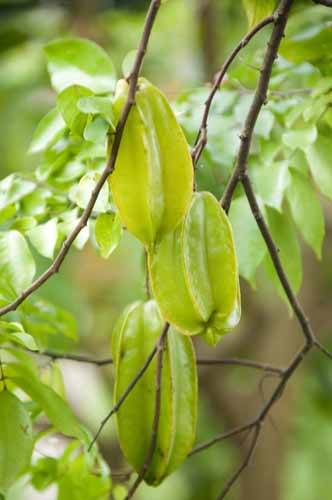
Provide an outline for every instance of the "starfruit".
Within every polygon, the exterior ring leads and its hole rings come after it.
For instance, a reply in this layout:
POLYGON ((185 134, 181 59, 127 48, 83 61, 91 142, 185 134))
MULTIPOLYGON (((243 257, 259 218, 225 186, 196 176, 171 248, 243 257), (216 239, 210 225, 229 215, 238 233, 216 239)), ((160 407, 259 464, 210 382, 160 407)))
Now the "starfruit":
MULTIPOLYGON (((161 404, 156 447, 145 477, 146 483, 156 486, 167 476, 173 472, 184 461, 192 447, 195 439, 197 404, 197 378, 195 357, 191 339, 178 333, 171 328, 168 332, 163 353, 163 362, 161 390, 161 404)), ((114 397, 116 402, 143 366, 161 334, 163 327, 163 321, 155 301, 137 302, 128 307, 117 322, 112 337, 112 351, 115 368, 115 380, 114 397)), ((142 377, 132 390, 116 415, 119 443, 126 458, 137 472, 143 468, 150 445, 155 411, 156 389, 156 359, 154 359, 142 377)))
MULTIPOLYGON (((164 94, 145 79, 140 77, 135 99, 135 103, 132 107, 125 126, 114 170, 110 178, 110 185, 114 201, 118 209, 123 223, 129 231, 133 234, 146 246, 151 246, 156 239, 160 238, 178 224, 186 211, 191 199, 193 186, 193 167, 188 145, 183 132, 164 94)), ((119 119, 128 94, 128 84, 124 79, 118 82, 114 105, 115 116, 119 119)))
POLYGON ((204 335, 208 343, 215 344, 219 337, 235 326, 240 319, 241 309, 237 260, 231 226, 225 213, 213 195, 207 192, 194 193, 191 204, 181 224, 173 231, 164 236, 149 253, 149 269, 153 292, 163 317, 178 330, 189 335, 204 335))
POLYGON ((31 457, 33 444, 32 429, 29 415, 21 401, 13 394, 7 390, 3 390, 0 394, 0 493, 5 493, 29 465, 31 457))

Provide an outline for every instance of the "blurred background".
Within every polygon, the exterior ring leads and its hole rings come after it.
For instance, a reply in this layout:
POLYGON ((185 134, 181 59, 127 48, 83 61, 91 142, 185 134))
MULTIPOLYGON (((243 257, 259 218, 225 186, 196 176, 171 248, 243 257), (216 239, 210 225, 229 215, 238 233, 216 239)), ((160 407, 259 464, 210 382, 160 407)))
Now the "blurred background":
MULTIPOLYGON (((95 40, 108 51, 120 74, 122 62, 126 54, 137 47, 148 2, 144 0, 9 0, 0 1, 0 178, 14 171, 28 171, 35 168, 35 158, 26 154, 36 123, 54 104, 55 96, 50 87, 42 47, 48 40, 70 33, 95 40)), ((313 353, 296 375, 265 425, 253 460, 229 498, 235 500, 329 500, 332 492, 332 366, 321 355, 313 353)), ((154 29, 143 72, 174 101, 181 93, 210 82, 230 49, 247 29, 246 17, 238 2, 231 0, 169 0, 162 8, 154 29)), ((108 261, 101 260, 89 245, 82 252, 72 251, 60 273, 46 284, 40 293, 73 313, 78 323, 79 345, 53 340, 53 349, 87 353, 97 358, 110 356, 110 336, 115 319, 127 303, 145 297, 144 257, 141 245, 126 233, 119 246, 108 261)), ((243 318, 240 326, 213 349, 196 341, 198 355, 206 357, 243 357, 285 366, 301 343, 300 330, 284 304, 262 278, 258 280, 256 290, 242 282, 243 318)), ((277 381, 252 369, 220 366, 199 368, 199 386, 200 392, 198 441, 204 440, 244 422, 254 415, 277 381)), ((137 494, 137 500, 213 500, 245 452, 247 444, 242 436, 222 443, 190 459, 157 490, 143 486, 137 494)), ((112 405, 112 367, 101 368, 67 361, 61 362, 68 397, 77 415, 94 432, 112 405)), ((331 333, 332 287, 331 216, 329 212, 322 260, 318 262, 311 251, 303 247, 305 275, 300 297, 320 337, 327 345, 331 333)), ((105 458, 112 468, 115 483, 120 482, 127 469, 116 443, 113 424, 109 424, 103 433, 100 445, 105 458)), ((10 500, 53 500, 53 489, 40 493, 18 486, 10 500)), ((55 442, 45 453, 57 453, 55 442)), ((215 179, 211 177, 209 187, 216 192, 215 179)), ((40 268, 46 267, 47 261, 40 261, 40 268)))

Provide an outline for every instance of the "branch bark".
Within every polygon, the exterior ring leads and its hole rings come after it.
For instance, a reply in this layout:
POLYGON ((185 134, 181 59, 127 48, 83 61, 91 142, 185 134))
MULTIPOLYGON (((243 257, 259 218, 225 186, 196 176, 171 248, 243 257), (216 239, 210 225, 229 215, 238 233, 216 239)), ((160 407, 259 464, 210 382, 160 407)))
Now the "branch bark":
POLYGON ((16 310, 19 305, 28 297, 38 289, 52 276, 58 272, 72 245, 77 236, 86 225, 92 212, 98 196, 103 186, 114 169, 125 125, 131 109, 135 102, 135 98, 137 83, 144 56, 146 51, 156 16, 161 5, 161 0, 151 0, 150 6, 147 14, 141 39, 132 71, 129 78, 129 93, 123 111, 116 129, 112 150, 108 161, 104 170, 91 195, 89 202, 77 224, 73 230, 65 240, 58 254, 50 267, 35 280, 29 287, 24 290, 16 300, 0 309, 0 317, 9 312, 16 310))
POLYGON ((241 176, 245 173, 247 166, 251 143, 254 130, 259 114, 266 101, 268 88, 272 72, 273 64, 276 58, 281 41, 283 37, 286 24, 293 0, 282 0, 279 7, 276 12, 274 18, 274 28, 266 49, 263 65, 258 83, 253 100, 242 131, 240 137, 241 142, 235 168, 224 193, 221 203, 225 211, 228 212, 233 194, 241 176))

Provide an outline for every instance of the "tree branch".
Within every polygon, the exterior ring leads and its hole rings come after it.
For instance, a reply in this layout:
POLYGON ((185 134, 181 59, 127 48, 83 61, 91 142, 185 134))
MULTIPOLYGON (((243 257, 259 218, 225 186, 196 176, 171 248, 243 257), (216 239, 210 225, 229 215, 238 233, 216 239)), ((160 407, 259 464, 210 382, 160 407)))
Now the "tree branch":
POLYGON ((134 493, 142 482, 152 461, 155 450, 157 445, 158 431, 161 409, 161 392, 162 378, 163 356, 164 344, 166 339, 168 328, 160 338, 157 345, 157 350, 158 354, 156 376, 156 386, 155 407, 155 411, 153 423, 150 443, 149 448, 143 467, 134 483, 130 489, 125 499, 128 500, 133 497, 134 493))
POLYGON ((150 365, 155 356, 160 349, 160 345, 163 344, 164 339, 166 336, 170 326, 169 323, 165 323, 163 330, 154 348, 151 352, 142 368, 138 372, 128 386, 112 409, 106 417, 102 421, 92 441, 89 446, 88 451, 90 451, 92 447, 97 440, 105 426, 111 418, 120 408, 137 383, 141 378, 144 374, 150 365))
POLYGON ((235 168, 224 193, 221 203, 226 212, 228 212, 233 194, 241 176, 246 170, 253 133, 259 114, 266 101, 268 88, 272 72, 273 64, 277 56, 278 51, 284 32, 290 10, 293 0, 282 0, 274 16, 274 28, 266 49, 263 65, 258 83, 251 106, 247 115, 243 129, 240 136, 241 142, 235 168))
POLYGON ((238 54, 250 41, 259 31, 267 25, 274 22, 274 16, 268 16, 257 24, 253 29, 248 32, 245 36, 233 50, 228 57, 220 70, 215 77, 215 80, 211 91, 205 103, 205 107, 199 131, 195 143, 194 147, 192 150, 192 157, 194 166, 196 167, 198 161, 207 143, 207 124, 210 111, 213 100, 230 66, 238 54))
POLYGON ((150 6, 147 14, 141 39, 132 71, 130 76, 130 80, 128 96, 114 136, 114 141, 110 156, 105 168, 92 193, 89 202, 77 224, 73 230, 68 236, 64 242, 58 254, 50 267, 35 280, 29 287, 24 290, 16 300, 0 309, 0 316, 15 310, 28 297, 38 289, 52 276, 58 272, 74 241, 83 228, 86 226, 95 204, 98 196, 102 188, 109 176, 113 172, 121 141, 125 125, 131 109, 135 102, 135 97, 138 78, 155 19, 161 4, 161 0, 151 0, 150 6))

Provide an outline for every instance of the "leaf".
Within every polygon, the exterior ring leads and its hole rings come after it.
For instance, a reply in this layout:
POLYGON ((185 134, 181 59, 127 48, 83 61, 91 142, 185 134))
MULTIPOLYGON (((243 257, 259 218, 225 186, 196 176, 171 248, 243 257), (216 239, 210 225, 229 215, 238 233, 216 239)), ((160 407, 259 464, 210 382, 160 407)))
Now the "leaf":
POLYGON ((331 55, 332 33, 332 28, 329 22, 322 23, 315 23, 312 27, 307 27, 302 31, 297 33, 292 37, 286 37, 281 44, 280 51, 281 55, 286 59, 295 63, 309 62, 313 62, 318 65, 326 60, 329 60, 331 55))
POLYGON ((7 369, 9 373, 7 376, 35 402, 40 406, 56 429, 65 435, 77 438, 84 441, 86 438, 85 433, 77 420, 68 404, 52 389, 43 383, 29 370, 27 373, 27 367, 20 364, 10 364, 7 369))
POLYGON ((115 82, 115 71, 112 63, 107 54, 103 49, 93 42, 82 38, 66 38, 53 41, 46 45, 45 50, 48 61, 48 69, 50 74, 53 87, 59 92, 71 85, 82 85, 97 94, 108 93, 114 90, 115 82))
POLYGON ((112 102, 109 97, 98 97, 94 96, 92 97, 83 97, 78 100, 77 104, 78 108, 82 113, 95 115, 99 114, 107 120, 110 125, 112 125, 113 131, 115 128, 115 119, 112 102))
POLYGON ((229 214, 230 221, 233 228, 240 274, 252 284, 254 284, 254 277, 257 269, 263 260, 266 253, 266 246, 255 220, 252 214, 247 200, 245 196, 241 196, 232 202, 229 214))
MULTIPOLYGON (((88 173, 82 177, 78 185, 72 187, 69 193, 69 198, 79 206, 80 208, 85 209, 87 206, 91 197, 91 195, 100 176, 99 174, 95 173, 88 173)), ((94 211, 99 212, 104 212, 108 209, 109 191, 108 183, 105 183, 102 188, 99 194, 96 202, 94 207, 94 211)))
POLYGON ((0 210, 1 210, 18 201, 30 193, 36 188, 35 183, 19 178, 17 175, 13 174, 3 179, 0 183, 0 210))
POLYGON ((292 149, 300 148, 301 149, 305 149, 308 144, 314 143, 317 137, 317 130, 315 126, 312 126, 308 128, 294 130, 285 132, 282 136, 283 143, 292 149))
POLYGON ((133 68, 135 60, 137 56, 137 50, 135 49, 130 51, 129 51, 124 58, 121 65, 122 71, 124 78, 128 79, 133 68))
POLYGON ((110 214, 100 214, 97 219, 95 225, 95 235, 97 243, 100 249, 101 256, 106 259, 110 256, 112 252, 116 249, 120 241, 122 233, 122 227, 120 217, 115 212, 110 214))
MULTIPOLYGON (((281 214, 275 210, 267 207, 268 223, 272 236, 279 250, 279 255, 287 277, 296 294, 300 287, 302 280, 302 265, 300 248, 297 240, 293 226, 286 214, 281 214)), ((266 269, 271 280, 275 285, 280 295, 285 299, 285 295, 282 287, 269 254, 267 254, 265 261, 266 269)))
POLYGON ((8 489, 26 469, 30 463, 33 447, 33 441, 31 421, 29 415, 22 402, 13 394, 7 390, 3 390, 0 394, 0 419, 1 423, 0 428, 0 492, 6 493, 8 489))
POLYGON ((29 150, 30 153, 38 153, 48 148, 58 140, 66 129, 66 125, 61 115, 57 109, 53 109, 46 115, 42 119, 39 123, 34 133, 33 138, 29 150))
POLYGON ((47 258, 53 258, 54 252, 56 245, 58 236, 57 223, 57 219, 50 219, 47 223, 39 225, 35 227, 28 231, 27 235, 32 244, 41 255, 47 258))
POLYGON ((84 140, 92 142, 98 144, 105 144, 106 140, 107 133, 109 129, 109 125, 104 119, 98 116, 86 125, 84 132, 84 140))
POLYGON ((275 5, 275 0, 243 0, 243 3, 248 19, 250 29, 254 26, 265 17, 273 13, 275 5))
POLYGON ((37 224, 36 218, 29 216, 18 217, 10 226, 10 229, 15 230, 17 230, 23 234, 35 227, 37 224))
POLYGON ((320 135, 317 139, 315 143, 306 148, 305 153, 315 182, 322 194, 332 199, 332 144, 331 139, 320 135))
POLYGON ((10 284, 17 293, 19 293, 31 283, 35 274, 35 263, 25 239, 18 231, 13 230, 6 232, 0 232, 0 273, 2 277, 8 280, 10 284))
POLYGON ((57 106, 58 110, 61 114, 64 120, 71 132, 78 135, 82 135, 85 126, 87 122, 87 116, 81 113, 77 105, 81 97, 87 96, 91 96, 92 92, 88 89, 80 85, 74 85, 64 89, 57 97, 57 106))
POLYGON ((35 462, 31 468, 31 483, 34 488, 38 491, 43 491, 54 482, 56 481, 58 474, 58 460, 54 458, 50 457, 42 457, 35 462))
POLYGON ((110 498, 111 482, 110 477, 96 473, 88 467, 85 456, 82 454, 67 462, 59 479, 58 484, 58 500, 87 500, 107 500, 110 498))
POLYGON ((280 211, 282 204, 285 191, 290 181, 290 177, 288 169, 288 163, 285 161, 279 161, 265 167, 257 168, 255 172, 254 182, 260 197, 265 204, 280 211))
POLYGON ((321 205, 310 183, 310 180, 294 170, 291 171, 291 182, 287 190, 287 196, 295 223, 302 234, 306 242, 309 244, 316 254, 318 258, 321 258, 321 249, 324 236, 324 217, 321 205))

